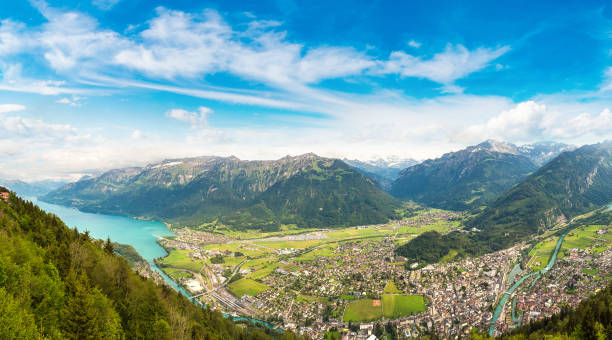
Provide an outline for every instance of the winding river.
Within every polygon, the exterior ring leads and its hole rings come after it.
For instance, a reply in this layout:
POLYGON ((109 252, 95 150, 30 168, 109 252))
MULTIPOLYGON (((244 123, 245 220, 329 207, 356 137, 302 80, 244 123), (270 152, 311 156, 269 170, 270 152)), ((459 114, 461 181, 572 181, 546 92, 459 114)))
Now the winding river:
MULTIPOLYGON (((158 237, 175 236, 162 222, 141 220, 128 217, 102 214, 88 213, 72 208, 40 201, 32 197, 26 197, 31 201, 47 212, 55 214, 63 220, 68 227, 75 227, 81 232, 88 231, 93 238, 105 240, 109 238, 114 242, 131 245, 139 253, 142 258, 148 262, 152 269, 161 275, 168 285, 181 293, 195 303, 205 307, 193 298, 191 294, 179 285, 167 275, 155 264, 154 259, 168 255, 166 250, 157 243, 158 237)), ((268 322, 248 317, 240 316, 233 316, 229 314, 223 315, 235 321, 249 321, 283 332, 268 322)))
MULTIPOLYGON (((489 335, 493 336, 495 329, 495 325, 501 314, 507 301, 515 290, 527 279, 538 274, 538 278, 543 274, 547 272, 553 267, 562 244, 565 237, 569 231, 563 234, 559 239, 552 254, 546 267, 538 271, 532 272, 522 277, 511 286, 502 297, 497 307, 494 312, 493 318, 492 318, 489 330, 489 335)), ((532 284, 530 287, 534 286, 532 284)))

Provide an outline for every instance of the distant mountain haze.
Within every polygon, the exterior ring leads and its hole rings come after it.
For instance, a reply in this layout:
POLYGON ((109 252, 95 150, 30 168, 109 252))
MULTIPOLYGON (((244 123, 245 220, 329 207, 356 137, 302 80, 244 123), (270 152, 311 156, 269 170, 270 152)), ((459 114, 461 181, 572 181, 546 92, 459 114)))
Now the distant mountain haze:
POLYGON ((384 158, 367 161, 356 160, 356 159, 351 160, 344 158, 343 161, 361 173, 373 179, 385 190, 390 190, 392 182, 396 179, 399 173, 404 169, 419 163, 419 162, 413 159, 391 158, 382 159, 384 158))
POLYGON ((23 197, 31 196, 36 197, 44 195, 51 191, 63 186, 67 184, 67 182, 61 181, 54 181, 50 180, 30 182, 30 183, 19 180, 8 180, 0 179, 0 186, 3 186, 13 191, 19 195, 23 197))

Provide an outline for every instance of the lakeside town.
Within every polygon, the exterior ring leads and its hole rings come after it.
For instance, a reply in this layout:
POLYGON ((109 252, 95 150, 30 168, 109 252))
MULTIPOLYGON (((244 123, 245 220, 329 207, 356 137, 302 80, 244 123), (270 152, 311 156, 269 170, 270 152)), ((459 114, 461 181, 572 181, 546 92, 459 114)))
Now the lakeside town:
MULTIPOLYGON (((454 339, 467 334, 475 328, 483 332, 489 329, 496 306, 509 287, 521 276, 530 271, 519 266, 529 248, 528 243, 520 243, 511 248, 474 258, 466 258, 448 263, 431 264, 418 269, 407 267, 405 260, 392 252, 398 242, 404 242, 418 234, 418 230, 432 224, 451 226, 457 215, 435 212, 385 225, 357 227, 362 236, 335 240, 332 231, 322 231, 256 240, 237 241, 222 235, 188 229, 177 229, 177 237, 159 240, 166 249, 185 251, 191 260, 202 264, 200 270, 182 270, 190 275, 180 276, 179 283, 201 302, 224 312, 261 319, 284 328, 320 339, 328 332, 338 332, 346 339, 365 339, 372 334, 377 324, 393 327, 399 337, 408 338, 433 333, 454 339), (386 289, 392 284, 398 295, 423 296, 424 310, 409 312, 389 319, 382 311, 357 321, 347 317, 347 311, 355 301, 372 300, 373 304, 385 302, 386 289), (236 282, 253 284, 244 291, 236 290, 236 282), (280 248, 282 242, 289 244, 303 243, 309 246, 280 248), (399 233, 402 227, 416 228, 416 233, 399 233), (240 257, 249 251, 261 255, 256 258, 240 257), (215 250, 217 244, 237 251, 215 250), (249 263, 264 263, 263 267, 249 263)), ((495 335, 522 323, 530 322, 558 312, 562 306, 574 306, 608 282, 612 260, 612 252, 605 241, 594 246, 605 245, 605 250, 596 252, 591 249, 565 249, 566 256, 558 260, 553 269, 534 282, 526 280, 506 304, 495 326, 495 335), (597 273, 597 279, 584 272, 597 273)), ((608 233, 603 227, 599 233, 608 233)))

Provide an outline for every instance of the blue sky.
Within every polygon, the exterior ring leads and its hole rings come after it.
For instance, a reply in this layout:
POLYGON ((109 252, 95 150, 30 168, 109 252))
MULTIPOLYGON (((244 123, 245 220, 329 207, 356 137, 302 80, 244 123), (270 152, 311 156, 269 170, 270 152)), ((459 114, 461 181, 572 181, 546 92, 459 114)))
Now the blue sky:
POLYGON ((592 143, 612 138, 611 92, 612 88, 612 8, 603 1, 519 1, 432 2, 428 1, 197 1, 94 0, 90 1, 25 1, 0 3, 0 177, 31 179, 52 178, 77 178, 90 170, 144 164, 165 158, 204 155, 234 155, 246 159, 268 159, 313 151, 324 156, 368 159, 393 156, 425 159, 491 138, 522 144, 550 140, 579 144, 592 143))

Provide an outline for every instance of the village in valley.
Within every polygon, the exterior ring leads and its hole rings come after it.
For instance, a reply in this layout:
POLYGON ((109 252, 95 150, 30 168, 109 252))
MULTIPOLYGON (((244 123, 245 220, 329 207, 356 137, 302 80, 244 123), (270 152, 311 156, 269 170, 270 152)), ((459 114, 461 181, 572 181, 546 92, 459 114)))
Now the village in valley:
MULTIPOLYGON (((157 265, 190 293, 195 300, 228 314, 247 316, 262 320, 280 328, 295 331, 315 338, 374 339, 382 332, 394 338, 408 338, 433 333, 447 337, 457 337, 470 333, 475 328, 482 332, 488 331, 501 298, 519 278, 546 265, 556 242, 554 235, 544 238, 533 247, 526 243, 520 243, 511 248, 474 258, 453 259, 435 264, 412 264, 394 254, 394 249, 425 231, 459 232, 461 214, 435 209, 422 209, 417 214, 387 224, 329 230, 291 231, 272 233, 263 238, 253 238, 248 234, 224 234, 186 228, 175 229, 177 236, 164 238, 159 241, 169 252, 168 256, 156 261, 157 265)), ((607 226, 583 226, 570 233, 560 250, 554 267, 545 274, 525 280, 503 306, 492 333, 497 334, 512 327, 556 313, 564 306, 573 306, 606 284, 612 264, 611 236, 607 226)))

